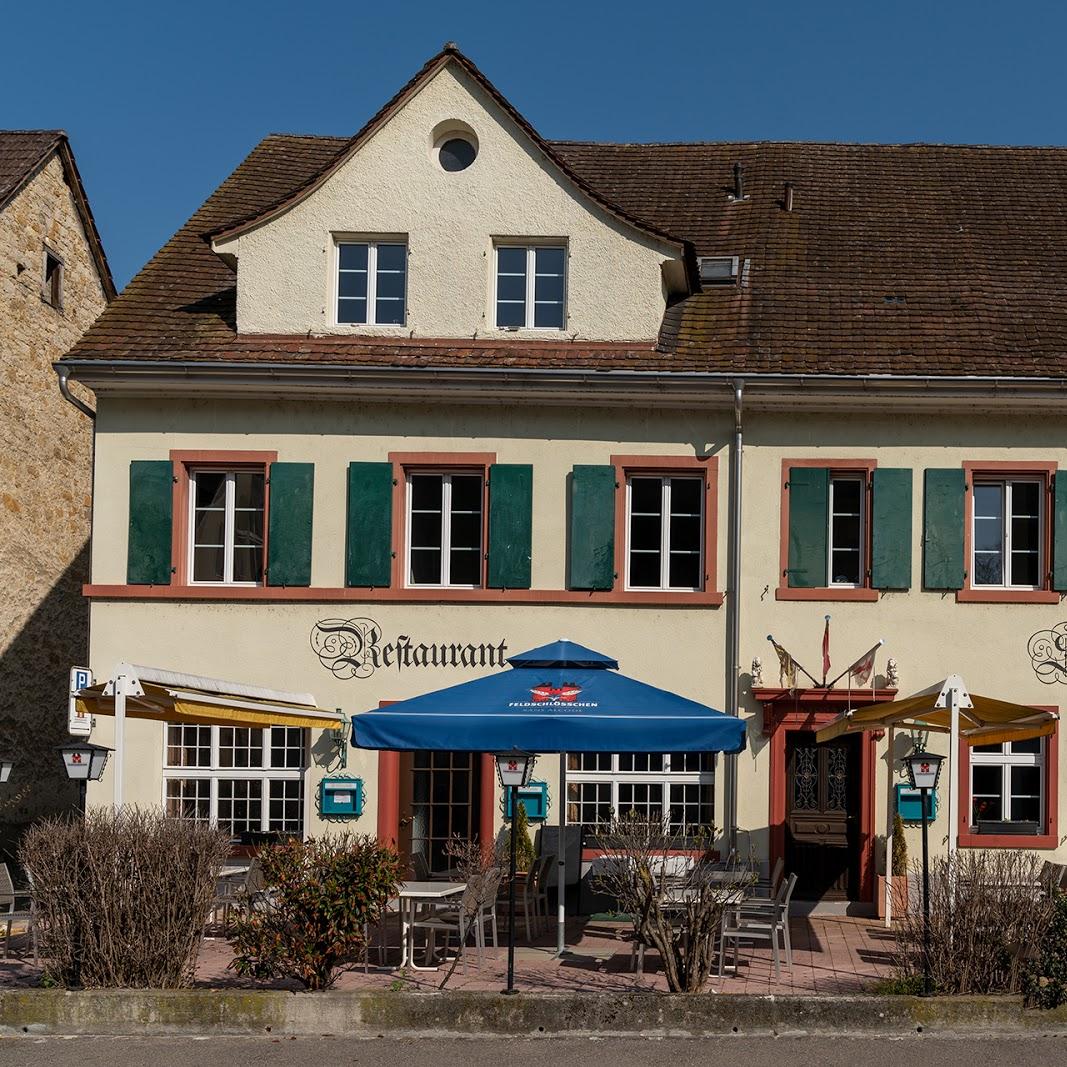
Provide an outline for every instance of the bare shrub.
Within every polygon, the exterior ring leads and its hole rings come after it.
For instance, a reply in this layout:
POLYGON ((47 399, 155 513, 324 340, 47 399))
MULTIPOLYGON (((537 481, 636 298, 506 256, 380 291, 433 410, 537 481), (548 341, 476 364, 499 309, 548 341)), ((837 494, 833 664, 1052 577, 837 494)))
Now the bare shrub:
POLYGON ((25 834, 19 852, 20 862, 32 878, 46 975, 57 984, 120 988, 172 988, 190 985, 203 932, 215 894, 218 875, 229 850, 228 836, 203 824, 169 819, 161 813, 133 808, 116 813, 110 810, 91 810, 85 820, 60 817, 41 820, 25 834))
MULTIPOLYGON (((506 856, 507 850, 504 842, 498 843, 495 849, 485 847, 477 840, 471 841, 454 834, 445 846, 445 852, 449 859, 449 865, 458 879, 467 885, 467 889, 463 894, 457 906, 468 928, 472 926, 477 915, 496 898, 501 882, 501 876, 507 863, 506 856)), ((445 987, 453 975, 466 950, 466 940, 460 945, 439 985, 440 990, 445 987)))
POLYGON ((621 909, 630 915, 636 941, 655 948, 661 957, 669 989, 673 992, 700 992, 710 976, 724 911, 753 878, 738 871, 730 886, 724 886, 710 853, 711 831, 707 829, 694 838, 633 814, 614 820, 597 838, 605 852, 602 869, 594 879, 594 889, 616 899, 621 909))
MULTIPOLYGON (((930 862, 930 935, 929 958, 935 992, 945 994, 1021 993, 1029 948, 1042 943, 1052 923, 1055 901, 1040 889, 1041 861, 1033 852, 998 850, 958 852, 954 864, 946 856, 930 862)), ((921 892, 914 908, 897 920, 898 977, 905 979, 921 975, 926 954, 921 892)), ((911 868, 921 888, 921 864, 911 868)))

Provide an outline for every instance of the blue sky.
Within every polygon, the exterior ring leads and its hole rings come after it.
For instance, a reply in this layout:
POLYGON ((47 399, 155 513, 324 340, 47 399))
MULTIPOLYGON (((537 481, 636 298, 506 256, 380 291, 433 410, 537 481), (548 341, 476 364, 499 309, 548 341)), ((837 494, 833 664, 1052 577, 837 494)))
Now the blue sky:
POLYGON ((733 0, 678 4, 541 0, 536 3, 330 0, 185 0, 178 2, 54 0, 50 4, 14 3, 4 9, 4 97, 0 125, 9 128, 65 128, 69 133, 120 288, 268 131, 352 134, 446 40, 455 40, 546 137, 604 140, 711 140, 756 139, 1067 144, 1066 3, 1022 0, 1007 4, 975 0, 733 0))

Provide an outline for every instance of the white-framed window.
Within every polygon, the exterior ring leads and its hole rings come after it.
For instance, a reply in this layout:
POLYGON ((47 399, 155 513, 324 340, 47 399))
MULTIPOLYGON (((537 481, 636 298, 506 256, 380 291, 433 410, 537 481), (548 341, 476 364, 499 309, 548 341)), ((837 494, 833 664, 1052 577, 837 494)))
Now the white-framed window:
POLYGON ((996 745, 974 746, 971 750, 971 826, 982 822, 1012 822, 1036 824, 1039 832, 1044 831, 1045 813, 1045 742, 1041 737, 1029 740, 1006 742, 996 745))
POLYGON ((188 573, 192 584, 262 585, 264 575, 265 469, 194 469, 189 472, 189 548, 188 573))
POLYGON ((62 259, 55 253, 46 247, 44 250, 42 284, 42 298, 56 309, 62 309, 64 293, 64 264, 62 259))
POLYGON ((445 472, 410 472, 407 477, 406 572, 408 585, 454 588, 476 588, 482 585, 484 473, 467 471, 445 472))
POLYGON ((624 817, 632 813, 656 821, 666 820, 672 832, 696 831, 714 823, 714 753, 569 753, 568 758, 567 787, 567 820, 591 830, 608 825, 613 815, 624 817))
POLYGON ((687 590, 696 591, 703 587, 704 519, 705 482, 700 476, 635 475, 627 477, 626 490, 627 511, 626 584, 629 589, 687 590))
POLYGON ((246 728, 167 723, 165 731, 164 772, 164 810, 168 816, 215 824, 236 836, 243 832, 276 831, 301 835, 304 828, 304 777, 306 744, 305 729, 293 727, 246 728))
POLYGON ((406 319, 406 278, 407 244, 394 241, 369 241, 359 242, 337 241, 336 320, 338 324, 404 325, 406 319))
POLYGON ((973 479, 972 586, 1012 589, 1033 589, 1041 587, 1043 574, 1044 486, 1039 479, 990 480, 977 478, 973 479))
POLYGON ((864 565, 866 554, 866 508, 865 477, 861 474, 831 474, 829 481, 828 582, 829 586, 859 587, 864 584, 864 565))
POLYGON ((566 318, 566 247, 559 245, 520 245, 502 244, 496 246, 495 295, 495 321, 497 328, 508 329, 530 328, 563 330, 566 318))

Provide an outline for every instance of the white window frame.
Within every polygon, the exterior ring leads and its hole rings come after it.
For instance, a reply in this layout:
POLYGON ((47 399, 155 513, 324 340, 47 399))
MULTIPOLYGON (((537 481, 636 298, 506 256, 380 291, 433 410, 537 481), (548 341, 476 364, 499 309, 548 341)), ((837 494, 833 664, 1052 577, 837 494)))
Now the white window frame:
POLYGON ((1039 814, 1038 823, 1039 833, 1047 832, 1048 814, 1046 806, 1047 776, 1047 739, 1043 737, 1040 741, 1040 751, 1035 753, 1019 753, 1002 751, 994 753, 980 752, 973 749, 970 754, 970 803, 971 809, 968 813, 968 825, 973 825, 972 817, 975 797, 974 780, 974 768, 984 766, 998 766, 1002 768, 1001 791, 1001 818, 993 822, 1028 822, 1028 820, 1012 820, 1011 768, 1018 766, 1037 766, 1039 770, 1039 814))
POLYGON ((494 244, 491 313, 495 329, 506 332, 522 329, 559 334, 566 329, 568 317, 569 261, 569 247, 566 241, 558 239, 548 239, 531 242, 527 240, 500 240, 494 244), (560 249, 563 254, 563 276, 562 322, 560 326, 539 327, 534 325, 535 311, 536 249, 560 249), (500 249, 523 249, 526 253, 525 323, 519 327, 503 326, 498 323, 498 305, 497 292, 500 273, 499 256, 500 249))
POLYGON ((701 475, 643 472, 635 470, 626 474, 626 497, 625 558, 625 588, 629 591, 654 591, 699 592, 704 589, 706 517, 706 481, 701 475), (632 586, 630 581, 632 521, 632 482, 634 478, 659 479, 661 483, 661 497, 660 584, 656 586, 632 586), (670 551, 671 481, 685 479, 697 481, 701 484, 699 524, 700 533, 698 573, 702 581, 695 587, 669 585, 670 551))
MULTIPOLYGON (((867 475, 863 472, 851 472, 847 471, 835 472, 831 470, 829 474, 829 485, 827 543, 827 588, 864 588, 867 568, 867 475), (859 500, 859 582, 834 582, 833 571, 835 499, 834 482, 847 481, 858 483, 860 487, 859 500)), ((851 515, 851 512, 841 512, 842 515, 851 515)))
MULTIPOLYGON (((611 787, 611 809, 616 816, 625 815, 619 809, 619 786, 629 784, 662 785, 664 813, 670 813, 670 786, 675 785, 702 785, 711 787, 711 820, 714 821, 716 802, 714 787, 716 779, 714 755, 712 758, 712 769, 704 771, 670 771, 671 753, 653 754, 663 756, 664 769, 644 772, 636 771, 623 771, 619 769, 621 753, 611 753, 611 770, 589 771, 567 769, 566 779, 567 785, 588 783, 593 784, 608 783, 611 787)), ((569 803, 569 798, 564 796, 564 803, 569 803)))
POLYGON ((309 827, 309 791, 306 776, 308 765, 308 730, 302 730, 303 745, 302 760, 300 768, 271 767, 270 726, 251 728, 262 731, 263 768, 220 767, 220 727, 216 725, 207 727, 211 732, 210 767, 177 766, 168 763, 168 726, 188 724, 165 723, 163 731, 163 750, 162 757, 163 773, 161 802, 163 811, 167 811, 167 786, 169 781, 188 779, 206 780, 210 782, 208 824, 218 827, 219 793, 219 781, 224 780, 260 781, 260 828, 257 832, 269 832, 270 781, 302 781, 301 819, 300 836, 307 837, 309 827))
MULTIPOLYGON (((188 473, 189 482, 187 528, 187 566, 188 584, 200 586, 218 586, 257 587, 265 583, 238 581, 233 580, 234 559, 235 517, 235 475, 239 473, 258 473, 264 476, 264 507, 263 511, 264 541, 268 514, 266 484, 267 473, 265 467, 210 468, 191 468, 188 473), (224 564, 222 580, 196 580, 194 576, 196 508, 196 478, 200 473, 211 474, 224 474, 226 488, 224 522, 224 564)), ((266 563, 263 559, 264 571, 266 563)))
POLYGON ((332 290, 333 324, 340 327, 355 327, 369 325, 388 327, 399 329, 405 328, 407 324, 408 241, 406 237, 383 237, 374 239, 348 238, 334 238, 334 268, 332 274, 332 290), (365 320, 361 322, 341 321, 339 317, 339 283, 341 271, 340 260, 340 248, 347 245, 365 245, 368 250, 367 281, 367 310, 365 320), (378 323, 376 319, 377 282, 378 276, 377 262, 379 245, 399 245, 403 247, 405 259, 403 305, 403 320, 399 323, 378 323))
POLYGON ((485 573, 486 534, 485 530, 486 514, 486 472, 482 469, 458 469, 413 469, 405 472, 405 547, 404 565, 405 587, 412 588, 452 589, 483 589, 485 573), (438 583, 417 583, 412 580, 411 563, 412 539, 412 476, 438 476, 442 478, 441 533, 442 581, 438 583), (481 504, 478 553, 480 581, 476 584, 459 584, 450 582, 451 560, 451 480, 452 476, 477 477, 481 479, 481 504))
POLYGON ((971 587, 976 589, 1039 590, 1044 588, 1047 531, 1045 514, 1046 500, 1046 484, 1041 478, 1024 476, 999 478, 977 475, 972 478, 971 523, 970 537, 971 543, 970 561, 971 587), (1012 542, 1011 501, 1013 487, 1017 484, 1038 485, 1038 510, 1037 514, 1038 536, 1037 584, 1027 585, 1011 583, 1012 542), (1002 538, 1001 545, 1003 582, 995 584, 978 582, 975 561, 977 553, 976 524, 978 520, 975 491, 976 486, 995 486, 1000 488, 1002 496, 1002 538))

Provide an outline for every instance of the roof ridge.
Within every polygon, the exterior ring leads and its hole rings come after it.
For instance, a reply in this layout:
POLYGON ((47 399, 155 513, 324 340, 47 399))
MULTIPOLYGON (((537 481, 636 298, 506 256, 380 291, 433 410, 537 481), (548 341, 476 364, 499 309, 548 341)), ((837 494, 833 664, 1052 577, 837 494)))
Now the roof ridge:
POLYGON ((1067 145, 1032 145, 919 141, 883 142, 788 139, 719 140, 671 141, 602 141, 574 139, 550 140, 552 145, 615 148, 646 148, 659 147, 682 148, 741 146, 755 147, 766 146, 799 147, 829 147, 875 149, 928 148, 940 148, 1009 151, 1067 151, 1067 145))

